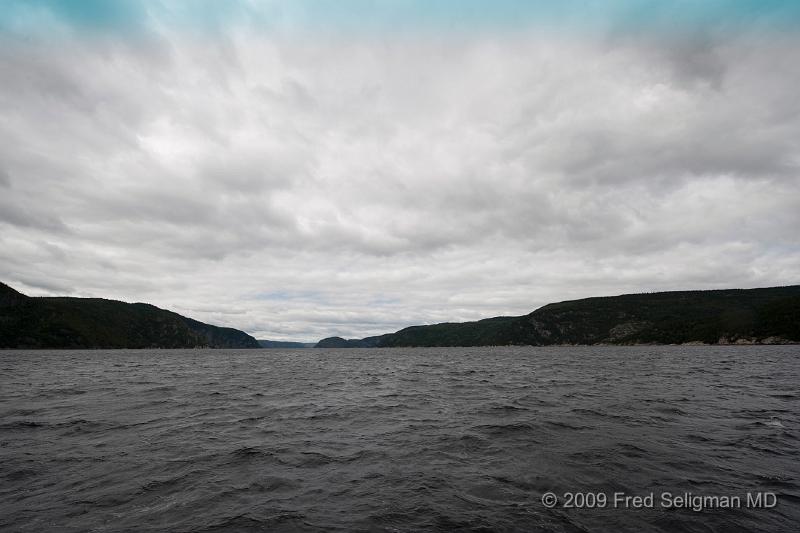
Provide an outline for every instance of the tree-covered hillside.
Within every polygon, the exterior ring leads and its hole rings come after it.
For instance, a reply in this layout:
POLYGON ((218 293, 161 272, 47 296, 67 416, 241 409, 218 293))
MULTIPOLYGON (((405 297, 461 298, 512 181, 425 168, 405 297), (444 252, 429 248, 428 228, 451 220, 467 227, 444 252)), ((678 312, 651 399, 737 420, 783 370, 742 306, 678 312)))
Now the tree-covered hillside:
MULTIPOLYGON (((369 338, 379 340, 369 344, 383 347, 402 346, 451 346, 597 344, 667 344, 700 343, 711 344, 800 342, 800 285, 774 288, 663 292, 592 298, 549 304, 525 316, 490 318, 474 322, 450 323, 408 327, 395 333, 369 338)), ((363 340, 346 340, 349 347, 364 346, 363 340)), ((329 338, 320 342, 319 347, 333 347, 329 338)))
POLYGON ((140 303, 126 303, 118 301, 94 298, 49 297, 28 297, 0 282, 0 348, 189 348, 200 347, 223 348, 259 348, 258 343, 253 337, 237 329, 212 326, 148 304, 140 303))

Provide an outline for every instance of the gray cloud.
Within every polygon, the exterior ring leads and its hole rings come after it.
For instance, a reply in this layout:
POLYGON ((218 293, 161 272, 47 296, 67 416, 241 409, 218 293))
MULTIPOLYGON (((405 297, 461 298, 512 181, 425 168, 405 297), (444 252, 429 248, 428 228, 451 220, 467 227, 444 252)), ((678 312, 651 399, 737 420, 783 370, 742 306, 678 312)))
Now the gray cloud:
POLYGON ((0 276, 32 294, 69 294, 145 301, 266 337, 307 340, 334 334, 358 336, 389 331, 411 324, 524 313, 550 301, 642 290, 757 286, 796 283, 800 276, 800 107, 795 94, 800 81, 797 34, 755 30, 697 33, 684 40, 628 34, 597 37, 483 34, 472 39, 441 37, 379 39, 365 36, 302 39, 231 24, 207 39, 156 24, 142 14, 142 31, 133 36, 98 35, 87 38, 68 32, 57 39, 6 39, 0 53, 0 276))

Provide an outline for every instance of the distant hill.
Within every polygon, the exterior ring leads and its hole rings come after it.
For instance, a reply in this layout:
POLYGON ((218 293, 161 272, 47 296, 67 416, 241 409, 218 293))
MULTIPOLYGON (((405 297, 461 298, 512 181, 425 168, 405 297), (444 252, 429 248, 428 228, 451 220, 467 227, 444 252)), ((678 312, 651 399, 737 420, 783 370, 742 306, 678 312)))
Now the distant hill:
POLYGON ((279 348, 290 349, 311 348, 315 346, 315 343, 307 343, 299 342, 283 341, 265 340, 259 339, 257 341, 261 348, 279 348))
POLYGON ((366 348, 383 346, 382 342, 385 337, 391 336, 391 334, 371 337, 360 339, 346 339, 339 337, 329 337, 318 342, 315 346, 317 348, 366 348))
POLYGON ((708 344, 776 344, 800 342, 800 285, 770 288, 664 292, 590 298, 549 304, 523 316, 490 318, 473 322, 439 324, 409 327, 394 333, 363 339, 328 338, 319 342, 316 347, 370 347, 526 345, 669 344, 699 343, 708 344))
POLYGON ((7 285, 0 283, 0 348, 196 348, 200 347, 219 348, 258 348, 259 344, 253 337, 239 330, 209 325, 151 305, 142 303, 125 303, 119 301, 95 298, 48 297, 27 297, 7 285))

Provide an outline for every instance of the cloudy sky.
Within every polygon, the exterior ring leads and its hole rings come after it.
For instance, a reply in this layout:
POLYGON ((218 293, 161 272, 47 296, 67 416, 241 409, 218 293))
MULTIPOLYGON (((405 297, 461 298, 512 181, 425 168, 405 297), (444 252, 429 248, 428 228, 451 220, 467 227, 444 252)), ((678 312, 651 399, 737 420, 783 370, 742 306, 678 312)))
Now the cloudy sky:
POLYGON ((614 2, 285 0, 265 2, 4 0, 0 20, 0 279, 28 294, 102 297, 149 302, 211 323, 236 327, 263 339, 314 340, 331 335, 357 337, 393 331, 408 325, 526 313, 548 302, 589 296, 660 290, 771 286, 800 283, 800 10, 796 2, 659 2, 632 0, 614 2))

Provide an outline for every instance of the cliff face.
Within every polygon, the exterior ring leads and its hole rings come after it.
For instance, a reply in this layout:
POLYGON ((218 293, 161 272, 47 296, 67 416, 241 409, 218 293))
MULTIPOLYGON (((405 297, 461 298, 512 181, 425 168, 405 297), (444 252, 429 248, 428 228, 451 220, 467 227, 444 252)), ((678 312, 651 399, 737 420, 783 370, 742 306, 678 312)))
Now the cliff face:
POLYGON ((148 304, 138 303, 131 304, 112 300, 89 298, 32 298, 21 294, 4 284, 0 284, 0 348, 195 348, 199 347, 222 348, 259 348, 258 343, 254 338, 239 330, 212 326, 148 304))
MULTIPOLYGON (((800 286, 740 290, 682 291, 593 298, 549 304, 527 315, 519 317, 498 317, 472 322, 413 326, 391 334, 375 337, 378 346, 451 346, 518 345, 669 344, 768 344, 800 342, 800 286)), ((347 347, 358 347, 360 340, 350 340, 347 347)))

